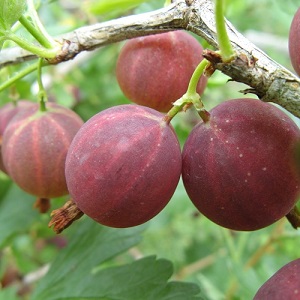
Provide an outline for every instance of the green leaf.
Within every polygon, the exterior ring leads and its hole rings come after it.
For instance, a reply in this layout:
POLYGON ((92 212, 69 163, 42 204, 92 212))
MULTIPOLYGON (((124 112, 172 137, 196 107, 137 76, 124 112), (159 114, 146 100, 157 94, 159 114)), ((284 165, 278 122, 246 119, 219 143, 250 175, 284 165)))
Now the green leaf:
POLYGON ((150 0, 109 0, 111 1, 103 0, 98 0, 96 1, 92 1, 89 5, 88 10, 93 13, 99 15, 104 15, 108 13, 120 14, 121 13, 134 8, 145 2, 147 2, 150 0))
POLYGON ((0 248, 4 247, 11 236, 16 234, 26 232, 37 218, 38 218, 39 214, 33 207, 35 201, 35 197, 28 194, 24 192, 14 184, 11 184, 7 190, 0 193, 5 195, 1 197, 0 206, 0 248))
POLYGON ((10 187, 12 182, 11 181, 9 177, 5 174, 2 172, 0 172, 0 206, 1 204, 1 199, 5 196, 8 191, 10 187))
POLYGON ((0 28, 6 30, 10 30, 14 23, 16 23, 25 11, 26 9, 26 0, 0 0, 0 28))
POLYGON ((74 224, 69 228, 73 231, 68 233, 70 242, 68 246, 62 250, 56 258, 46 276, 41 280, 32 296, 31 300, 55 300, 72 299, 81 300, 86 299, 109 300, 125 299, 132 300, 168 300, 166 299, 179 300, 183 299, 188 300, 202 299, 196 295, 199 293, 199 288, 195 285, 190 283, 174 282, 168 282, 173 272, 173 267, 171 262, 163 259, 157 259, 153 256, 144 258, 129 264, 111 267, 113 261, 107 261, 122 252, 123 252, 139 242, 141 238, 140 234, 144 227, 142 226, 126 229, 115 229, 102 226, 86 217, 74 224))
POLYGON ((164 259, 157 259, 153 256, 144 258, 123 266, 107 268, 102 270, 95 274, 80 273, 80 270, 76 270, 77 276, 73 276, 73 280, 59 282, 59 288, 57 285, 53 286, 53 282, 49 282, 50 289, 43 293, 36 294, 33 299, 56 300, 71 299, 78 300, 86 299, 109 300, 123 299, 126 300, 170 300, 168 299, 177 300, 197 300, 204 299, 197 295, 201 292, 196 285, 191 283, 175 282, 167 282, 173 272, 172 263, 164 259), (80 285, 75 283, 80 281, 80 285))
POLYGON ((0 300, 16 300, 20 299, 17 295, 17 288, 15 287, 8 287, 10 288, 1 289, 0 292, 0 300))
POLYGON ((202 299, 196 296, 200 290, 196 285, 190 283, 176 282, 167 282, 173 273, 173 266, 170 261, 163 259, 156 259, 155 256, 150 256, 136 261, 130 264, 123 266, 105 269, 96 274, 97 281, 97 286, 93 285, 88 285, 82 294, 87 296, 91 290, 100 297, 107 297, 108 299, 153 300, 162 300, 166 299, 179 300, 202 299))
MULTIPOLYGON (((63 299, 64 297, 70 299, 74 296, 77 300, 78 295, 82 298, 87 297, 82 292, 88 286, 100 284, 92 271, 98 265, 112 258, 118 254, 125 251, 138 243, 141 239, 140 233, 144 230, 144 226, 139 226, 134 228, 124 229, 115 229, 102 226, 89 218, 86 217, 74 223, 70 228, 71 232, 67 231, 70 242, 67 247, 62 250, 52 264, 51 268, 47 274, 41 281, 31 299, 35 300, 63 299)), ((90 297, 99 297, 96 295, 87 295, 90 297)))

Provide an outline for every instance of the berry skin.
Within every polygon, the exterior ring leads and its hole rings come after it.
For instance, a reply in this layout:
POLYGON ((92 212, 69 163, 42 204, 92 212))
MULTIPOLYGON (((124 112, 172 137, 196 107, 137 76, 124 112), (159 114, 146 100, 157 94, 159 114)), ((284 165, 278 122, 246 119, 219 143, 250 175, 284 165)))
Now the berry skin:
POLYGON ((34 103, 36 104, 27 109, 21 111, 11 120, 4 133, 2 148, 2 154, 5 166, 9 175, 16 184, 25 191, 40 198, 50 198, 59 197, 68 194, 64 171, 66 153, 73 138, 83 123, 81 119, 76 113, 69 109, 53 103, 47 103, 47 111, 39 111, 39 103, 34 103))
POLYGON ((184 145, 183 154, 183 180, 187 193, 198 210, 211 220, 219 225, 230 229, 247 231, 260 229, 269 225, 288 214, 295 204, 299 195, 300 181, 295 168, 294 155, 295 147, 300 139, 300 131, 293 121, 278 108, 271 104, 252 99, 237 99, 223 102, 210 111, 210 120, 205 123, 201 122, 195 126, 184 145))
MULTIPOLYGON (((121 50, 117 63, 116 70, 116 76, 121 89, 127 98, 133 102, 138 104, 147 106, 162 112, 166 112, 172 107, 172 103, 181 97, 187 90, 188 85, 193 72, 202 59, 202 47, 198 41, 186 32, 182 31, 174 31, 165 33, 136 38, 129 40, 121 50)), ((207 81, 206 77, 202 76, 199 82, 197 90, 199 94, 203 93, 207 81)))
POLYGON ((132 227, 148 221, 160 212, 170 200, 177 186, 181 172, 181 152, 177 138, 171 126, 164 121, 164 115, 150 108, 136 105, 120 105, 105 110, 92 117, 79 131, 75 137, 69 149, 66 161, 66 178, 71 197, 82 212, 101 224, 112 227, 132 227))
POLYGON ((300 8, 299 8, 294 16, 290 27, 288 44, 289 48, 289 52, 292 65, 297 74, 300 76, 300 8))
POLYGON ((276 273, 263 284, 254 297, 253 300, 283 300, 281 299, 290 300, 295 300, 300 299, 300 258, 290 262, 277 271, 276 273))
POLYGON ((11 120, 19 111, 27 108, 34 104, 35 103, 28 101, 24 100, 20 100, 15 104, 11 102, 6 104, 0 108, 0 170, 7 174, 7 171, 4 165, 1 152, 2 137, 7 126, 11 120))

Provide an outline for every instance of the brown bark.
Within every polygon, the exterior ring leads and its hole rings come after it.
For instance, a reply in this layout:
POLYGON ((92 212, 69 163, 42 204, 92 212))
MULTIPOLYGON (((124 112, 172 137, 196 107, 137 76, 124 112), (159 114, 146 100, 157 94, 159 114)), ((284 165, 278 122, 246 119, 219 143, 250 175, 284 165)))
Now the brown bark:
MULTIPOLYGON (((211 0, 177 0, 169 6, 149 13, 130 16, 79 28, 56 39, 62 43, 62 52, 55 58, 49 62, 53 64, 72 59, 79 53, 83 51, 90 51, 103 46, 135 37, 179 29, 184 29, 192 32, 202 37, 211 45, 217 49, 218 45, 215 28, 213 5, 211 0)), ((255 93, 261 100, 279 104, 296 116, 300 118, 300 82, 299 78, 269 57, 260 49, 254 45, 236 30, 228 21, 227 28, 231 42, 236 53, 236 59, 228 63, 213 60, 210 50, 205 53, 205 57, 212 62, 213 66, 236 81, 241 82, 249 86, 245 93, 255 93)), ((35 56, 19 48, 2 50, 0 57, 0 68, 8 65, 20 63, 24 61, 34 59, 35 56)))

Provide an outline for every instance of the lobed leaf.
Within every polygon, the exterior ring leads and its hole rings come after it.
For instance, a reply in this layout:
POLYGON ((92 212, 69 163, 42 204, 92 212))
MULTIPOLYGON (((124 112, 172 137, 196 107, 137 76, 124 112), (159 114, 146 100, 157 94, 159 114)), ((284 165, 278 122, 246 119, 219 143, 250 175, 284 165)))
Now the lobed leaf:
POLYGON ((194 299, 202 299, 196 296, 199 292, 199 288, 195 285, 190 283, 176 282, 167 282, 173 273, 173 266, 170 261, 163 259, 158 259, 154 256, 144 258, 123 266, 105 269, 96 274, 94 278, 97 278, 97 287, 90 285, 84 294, 88 293, 92 288, 96 294, 94 296, 107 297, 108 299, 153 300, 165 300, 170 299, 174 300, 178 299, 179 300, 183 299, 187 300, 194 299))
MULTIPOLYGON (((95 267, 132 247, 141 240, 141 232, 144 228, 144 226, 126 229, 117 229, 105 227, 88 218, 84 218, 73 225, 68 232, 70 242, 67 247, 63 249, 56 258, 46 276, 43 278, 32 296, 32 300, 36 300, 43 299, 43 300, 56 299, 86 297, 83 293, 86 287, 93 285, 97 286, 99 283, 92 271, 95 267)), ((93 294, 93 289, 89 292, 93 294)), ((90 294, 89 298, 94 296, 90 294)))
POLYGON ((157 259, 153 256, 144 258, 123 266, 107 268, 102 270, 95 274, 82 274, 78 269, 77 279, 69 282, 64 279, 63 289, 57 289, 57 286, 52 289, 48 288, 44 293, 36 294, 34 299, 54 300, 73 299, 87 299, 110 300, 122 299, 123 300, 166 300, 170 299, 175 300, 197 300, 204 299, 197 295, 201 292, 196 285, 191 283, 177 282, 167 282, 173 272, 173 268, 172 263, 164 259, 157 259))
POLYGON ((49 271, 37 287, 31 299, 36 300, 41 299, 46 300, 81 299, 114 300, 118 299, 139 300, 166 300, 170 299, 175 300, 189 300, 202 299, 198 296, 199 288, 195 285, 190 283, 176 282, 168 282, 173 272, 173 267, 171 262, 163 259, 157 259, 153 256, 144 258, 136 261, 132 263, 116 267, 109 267, 104 263, 118 254, 128 249, 140 241, 140 234, 144 227, 142 226, 126 229, 115 229, 102 226, 87 217, 75 224, 71 226, 72 231, 69 237, 70 243, 66 248, 62 249, 52 265, 49 271))

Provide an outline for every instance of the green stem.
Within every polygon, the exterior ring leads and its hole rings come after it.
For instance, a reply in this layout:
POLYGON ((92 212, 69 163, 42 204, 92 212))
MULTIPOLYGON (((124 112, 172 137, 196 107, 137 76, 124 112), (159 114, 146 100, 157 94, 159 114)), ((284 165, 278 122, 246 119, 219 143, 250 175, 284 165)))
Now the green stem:
POLYGON ((31 65, 22 70, 15 75, 10 78, 4 82, 4 83, 0 85, 0 92, 7 88, 18 80, 24 77, 34 71, 38 68, 38 63, 35 63, 31 65))
POLYGON ((27 4, 29 13, 35 26, 44 38, 50 43, 52 49, 54 47, 53 45, 57 44, 55 41, 48 33, 41 22, 34 5, 34 1, 32 0, 27 0, 27 4))
POLYGON ((295 205, 292 209, 286 216, 286 217, 294 229, 298 229, 300 226, 300 212, 299 208, 295 205))
POLYGON ((42 69, 44 61, 42 58, 39 58, 38 62, 37 71, 38 74, 37 79, 39 90, 38 95, 40 106, 40 111, 46 111, 47 94, 42 82, 42 69))
POLYGON ((190 80, 186 94, 187 96, 194 97, 195 94, 197 94, 196 89, 197 91, 197 86, 200 79, 200 78, 209 62, 208 60, 204 59, 199 63, 199 64, 194 71, 190 80))
POLYGON ((209 61, 205 59, 203 59, 197 67, 194 72, 190 80, 189 84, 185 97, 192 99, 193 104, 197 111, 199 115, 204 122, 208 122, 210 118, 210 114, 204 108, 203 104, 199 95, 197 92, 197 86, 201 76, 209 63, 209 61))
POLYGON ((215 18, 217 34, 218 41, 221 54, 221 56, 224 62, 228 62, 232 60, 234 56, 234 52, 229 38, 227 33, 224 15, 224 0, 215 0, 215 18))
POLYGON ((175 101, 175 102, 172 107, 165 116, 164 119, 165 122, 170 123, 173 118, 188 104, 185 101, 184 103, 183 97, 175 101))
POLYGON ((19 20, 19 21, 34 38, 44 47, 48 49, 53 49, 53 46, 49 40, 43 35, 40 32, 24 15, 22 15, 19 20))
POLYGON ((26 41, 27 40, 23 39, 15 34, 10 32, 6 37, 7 40, 10 40, 14 42, 22 48, 37 55, 38 56, 45 58, 53 58, 57 55, 58 51, 58 49, 50 49, 42 48, 26 41))
POLYGON ((196 68, 193 73, 189 83, 187 91, 181 98, 177 100, 167 114, 164 119, 168 123, 172 120, 175 115, 183 109, 193 104, 198 112, 198 113, 205 123, 209 120, 209 114, 204 108, 200 96, 197 92, 197 86, 201 76, 203 73, 206 67, 209 63, 209 60, 203 59, 196 68))

